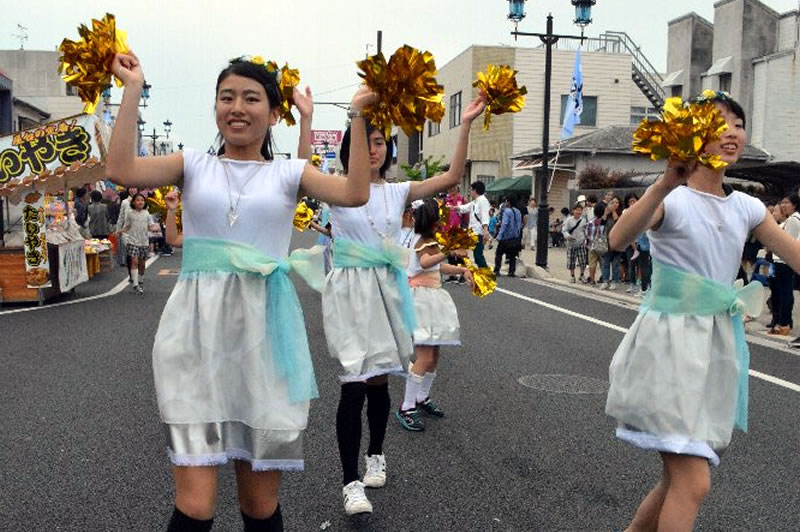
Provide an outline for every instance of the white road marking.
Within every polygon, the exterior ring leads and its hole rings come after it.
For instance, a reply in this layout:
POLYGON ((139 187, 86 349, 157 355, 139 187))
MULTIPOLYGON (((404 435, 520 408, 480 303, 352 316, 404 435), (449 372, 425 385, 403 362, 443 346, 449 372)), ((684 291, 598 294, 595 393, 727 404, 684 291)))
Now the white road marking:
MULTIPOLYGON (((64 302, 51 304, 46 304, 43 306, 29 307, 18 309, 4 311, 0 311, 0 315, 12 314, 43 310, 47 310, 59 307, 92 301, 112 296, 122 292, 130 283, 125 279, 110 290, 104 293, 96 295, 64 302)), ((160 257, 156 255, 147 260, 145 267, 147 268, 160 257)))
MULTIPOLYGON (((557 312, 595 324, 625 334, 628 329, 596 318, 567 309, 505 289, 497 288, 497 292, 541 306, 557 312)), ((751 369, 748 374, 751 376, 796 392, 800 392, 800 385, 785 380, 751 369)))

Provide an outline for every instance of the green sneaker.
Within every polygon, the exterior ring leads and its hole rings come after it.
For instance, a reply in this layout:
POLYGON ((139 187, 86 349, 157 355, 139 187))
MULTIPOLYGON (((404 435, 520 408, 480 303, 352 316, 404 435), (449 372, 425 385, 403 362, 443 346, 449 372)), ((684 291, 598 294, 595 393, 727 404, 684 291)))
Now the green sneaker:
POLYGON ((445 416, 444 411, 439 408, 429 397, 423 401, 418 403, 417 404, 417 409, 421 411, 424 415, 432 417, 436 417, 441 418, 445 416))
POLYGON ((418 409, 414 409, 404 410, 400 409, 395 412, 395 417, 402 427, 409 431, 422 431, 425 427, 424 422, 418 409))

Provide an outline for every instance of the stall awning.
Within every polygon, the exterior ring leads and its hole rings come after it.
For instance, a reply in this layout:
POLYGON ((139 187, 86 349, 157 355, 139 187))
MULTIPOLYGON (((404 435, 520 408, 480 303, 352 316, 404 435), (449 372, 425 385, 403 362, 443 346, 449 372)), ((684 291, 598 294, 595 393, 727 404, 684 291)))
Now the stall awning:
POLYGON ((532 184, 532 175, 527 175, 515 178, 504 178, 496 180, 486 189, 486 193, 500 193, 523 192, 530 192, 532 184))
POLYGON ((733 56, 728 56, 723 58, 716 60, 709 69, 702 76, 712 76, 721 74, 726 73, 733 73, 733 56))
POLYGON ((507 177, 505 178, 500 178, 496 179, 489 184, 486 188, 486 192, 499 192, 505 190, 505 186, 508 182, 512 180, 512 178, 507 177))
POLYGON ((686 72, 682 69, 677 71, 670 73, 664 80, 661 84, 662 87, 682 86, 686 84, 684 72, 686 72))

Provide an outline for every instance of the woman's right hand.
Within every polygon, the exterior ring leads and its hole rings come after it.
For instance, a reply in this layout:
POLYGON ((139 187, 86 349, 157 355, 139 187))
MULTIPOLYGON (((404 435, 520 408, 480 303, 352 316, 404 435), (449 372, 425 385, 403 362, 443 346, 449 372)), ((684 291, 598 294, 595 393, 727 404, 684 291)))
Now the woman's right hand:
POLYGON ((377 102, 377 94, 367 87, 365 86, 361 86, 354 95, 351 102, 350 109, 355 112, 363 111, 365 107, 377 102))
POLYGON ((132 87, 136 86, 141 87, 144 85, 144 76, 141 64, 137 57, 131 50, 126 53, 119 53, 114 56, 111 67, 111 73, 121 81, 125 87, 132 87))
POLYGON ((468 256, 468 254, 467 250, 463 249, 455 249, 450 252, 450 255, 455 257, 458 258, 463 258, 468 256))
POLYGON ((686 183, 689 177, 695 170, 697 166, 697 161, 688 162, 670 157, 667 167, 663 176, 661 179, 662 184, 671 190, 686 183))
POLYGON ((173 211, 177 210, 180 201, 178 195, 178 193, 174 190, 172 190, 164 196, 164 200, 168 210, 173 211))

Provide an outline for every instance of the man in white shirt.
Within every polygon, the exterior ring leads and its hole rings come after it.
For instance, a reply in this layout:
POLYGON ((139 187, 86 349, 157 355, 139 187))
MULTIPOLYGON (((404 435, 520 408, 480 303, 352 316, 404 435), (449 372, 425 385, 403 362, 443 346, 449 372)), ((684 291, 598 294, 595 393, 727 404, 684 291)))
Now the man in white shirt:
POLYGON ((487 267, 487 263, 483 254, 484 244, 489 242, 490 238, 488 229, 490 205, 488 199, 484 196, 485 192, 485 183, 478 181, 472 183, 470 193, 472 201, 466 204, 456 207, 459 213, 470 213, 469 226, 478 236, 478 243, 473 252, 474 260, 475 264, 479 267, 487 267))

